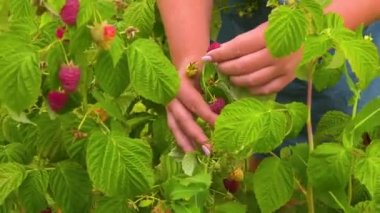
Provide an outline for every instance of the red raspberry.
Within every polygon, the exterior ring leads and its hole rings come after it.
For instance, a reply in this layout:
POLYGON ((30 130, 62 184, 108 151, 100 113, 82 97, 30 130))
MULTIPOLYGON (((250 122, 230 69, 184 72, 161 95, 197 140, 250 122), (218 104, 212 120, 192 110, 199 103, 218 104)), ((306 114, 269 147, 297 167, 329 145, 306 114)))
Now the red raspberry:
POLYGON ((103 27, 103 32, 104 40, 113 40, 115 38, 116 32, 116 28, 112 25, 106 25, 104 26, 103 27))
POLYGON ((56 31, 56 37, 61 40, 64 36, 65 30, 65 28, 63 27, 58 27, 56 31))
POLYGON ((208 52, 212 50, 219 48, 221 46, 220 43, 216 42, 211 42, 209 47, 208 48, 207 52, 208 52))
POLYGON ((217 98, 214 102, 209 105, 211 110, 212 111, 217 114, 220 114, 222 110, 226 104, 225 100, 222 98, 217 98))
POLYGON ((233 193, 237 192, 240 186, 240 182, 234 180, 228 179, 223 179, 223 183, 226 190, 232 193, 233 193))
POLYGON ((79 84, 81 73, 79 67, 71 63, 67 65, 65 64, 62 65, 60 70, 59 72, 59 76, 60 82, 64 90, 69 93, 74 92, 76 91, 79 84))
POLYGON ((66 2, 64 6, 62 8, 60 12, 61 19, 68 25, 75 25, 76 23, 77 17, 79 10, 80 5, 79 0, 66 0, 66 2))
POLYGON ((56 91, 50 91, 48 95, 48 102, 50 107, 54 112, 58 112, 62 110, 66 105, 68 101, 68 94, 64 92, 56 91))

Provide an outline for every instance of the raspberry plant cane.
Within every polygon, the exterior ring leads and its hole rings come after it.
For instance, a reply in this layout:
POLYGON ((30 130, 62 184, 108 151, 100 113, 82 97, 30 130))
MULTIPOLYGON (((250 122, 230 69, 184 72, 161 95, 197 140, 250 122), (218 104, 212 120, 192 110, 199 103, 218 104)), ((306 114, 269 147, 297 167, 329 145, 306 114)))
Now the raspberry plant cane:
MULTIPOLYGON (((119 1, 40 1, 36 5, 26 1, 11 1, 3 6, 0 2, 0 16, 5 17, 6 25, 0 24, 0 161, 0 212, 42 212, 47 211, 68 213, 105 212, 273 212, 280 210, 319 212, 376 212, 379 192, 378 186, 380 137, 378 125, 380 100, 375 99, 358 111, 360 95, 378 74, 379 60, 376 48, 369 37, 345 28, 340 16, 322 13, 323 6, 314 0, 296 1, 276 6, 269 18, 269 26, 266 33, 267 44, 273 55, 283 56, 302 48, 303 58, 298 71, 298 77, 309 82, 307 103, 277 103, 273 97, 253 97, 243 88, 236 88, 214 63, 205 63, 203 70, 196 70, 205 100, 220 114, 214 128, 199 119, 199 124, 207 133, 213 144, 208 156, 199 149, 192 153, 184 153, 178 149, 167 125, 165 107, 177 94, 180 82, 176 69, 169 60, 165 35, 155 9, 154 1, 119 1), (311 127, 312 87, 319 90, 332 87, 335 73, 347 75, 347 82, 353 93, 353 115, 334 111, 323 116, 317 127, 311 127), (282 148, 278 154, 272 151, 286 139, 296 137, 306 124, 309 135, 308 143, 282 148), (247 159, 257 153, 265 153, 270 156, 262 160, 255 172, 250 171, 247 159), (60 76, 61 64, 69 65, 80 68, 80 79, 77 71, 60 76), (346 70, 346 59, 350 65, 357 79, 351 79, 346 70), (63 18, 70 2, 75 2, 74 13, 69 11, 69 17, 63 18), (87 26, 100 26, 95 32, 87 26), (62 34, 62 20, 67 23, 62 34), (335 49, 336 54, 332 55, 329 49, 335 49)), ((226 6, 215 1, 216 14, 226 6)), ((221 46, 215 43, 210 45, 210 49, 221 46)), ((213 26, 221 26, 215 18, 213 26)))

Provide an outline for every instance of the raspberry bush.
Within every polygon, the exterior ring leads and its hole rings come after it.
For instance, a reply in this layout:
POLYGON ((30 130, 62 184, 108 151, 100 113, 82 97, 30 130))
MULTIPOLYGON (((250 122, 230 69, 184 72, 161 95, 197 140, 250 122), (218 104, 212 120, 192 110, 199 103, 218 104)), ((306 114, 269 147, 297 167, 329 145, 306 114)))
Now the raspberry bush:
MULTIPOLYGON (((55 212, 65 213, 104 212, 276 212, 296 211, 303 212, 377 212, 379 207, 380 181, 380 134, 378 122, 380 118, 380 99, 373 100, 359 112, 357 110, 361 92, 380 74, 378 53, 369 36, 364 36, 361 28, 354 32, 344 28, 342 19, 335 14, 323 14, 323 7, 329 2, 315 0, 287 1, 281 4, 276 1, 269 1, 269 5, 274 8, 269 18, 269 26, 265 36, 267 44, 273 55, 281 57, 303 48, 303 59, 297 71, 298 78, 308 82, 308 102, 280 104, 272 97, 251 97, 245 90, 232 86, 226 77, 219 73, 214 64, 207 64, 199 71, 196 62, 189 65, 189 77, 199 74, 202 93, 214 112, 221 113, 214 128, 198 120, 212 141, 214 151, 207 157, 201 151, 184 154, 177 148, 166 122, 165 107, 176 95, 180 85, 177 71, 168 58, 168 49, 159 14, 153 0, 12 0, 0 2, 0 213, 24 212, 28 213, 55 212), (322 90, 333 86, 341 75, 347 75, 347 83, 352 91, 353 115, 337 111, 329 112, 323 117, 317 127, 313 128, 310 120, 312 89, 322 90), (284 148, 278 154, 271 152, 284 141, 298 135, 305 125, 308 132, 308 142, 284 148), (255 171, 250 170, 249 159, 255 153, 268 153, 255 171), (347 63, 352 67, 355 77, 347 74, 347 63)), ((226 8, 223 1, 216 0, 211 35, 215 40, 220 24, 220 12, 226 8)), ((236 6, 243 15, 252 12, 256 1, 247 1, 249 7, 236 6)), ((212 43, 209 49, 219 48, 219 44, 212 43)))

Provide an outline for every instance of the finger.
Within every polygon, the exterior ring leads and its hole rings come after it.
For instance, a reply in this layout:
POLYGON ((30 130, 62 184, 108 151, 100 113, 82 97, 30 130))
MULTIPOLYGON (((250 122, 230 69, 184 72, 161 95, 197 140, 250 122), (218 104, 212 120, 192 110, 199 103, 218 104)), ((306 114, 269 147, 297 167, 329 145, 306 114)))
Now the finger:
POLYGON ((218 64, 219 71, 227 75, 242 75, 247 74, 253 71, 259 70, 270 65, 274 63, 276 59, 272 57, 267 48, 265 48, 256 52, 246 55, 242 56, 242 57, 226 61, 218 64))
POLYGON ((280 72, 280 71, 273 66, 269 66, 255 72, 252 72, 246 75, 234 76, 230 77, 231 82, 235 85, 237 86, 246 87, 255 87, 268 84, 268 83, 284 74, 280 72))
POLYGON ((176 124, 181 128, 182 132, 197 142, 202 145, 203 144, 207 143, 208 139, 206 135, 204 133, 202 129, 194 120, 191 113, 184 107, 182 103, 176 99, 171 102, 169 110, 176 121, 176 124))
POLYGON ((265 44, 264 31, 267 25, 266 22, 252 30, 245 33, 239 35, 233 39, 220 45, 222 46, 218 48, 211 51, 206 54, 206 57, 202 58, 203 60, 217 62, 217 63, 237 58, 250 53, 258 51, 265 48, 265 44))
POLYGON ((251 94, 256 95, 268 95, 279 92, 293 80, 294 80, 295 76, 293 75, 283 75, 266 84, 260 86, 254 87, 250 87, 249 90, 251 94))
POLYGON ((190 152, 194 151, 194 148, 192 143, 188 137, 183 133, 177 124, 176 121, 170 111, 168 111, 167 115, 168 121, 168 125, 172 132, 176 140, 177 145, 179 145, 182 149, 182 150, 186 152, 190 152))
POLYGON ((184 81, 181 85, 178 96, 178 99, 184 104, 186 108, 200 117, 207 122, 213 126, 215 122, 218 115, 213 112, 212 112, 209 106, 204 100, 202 96, 200 94, 193 86, 187 85, 186 81, 184 81))

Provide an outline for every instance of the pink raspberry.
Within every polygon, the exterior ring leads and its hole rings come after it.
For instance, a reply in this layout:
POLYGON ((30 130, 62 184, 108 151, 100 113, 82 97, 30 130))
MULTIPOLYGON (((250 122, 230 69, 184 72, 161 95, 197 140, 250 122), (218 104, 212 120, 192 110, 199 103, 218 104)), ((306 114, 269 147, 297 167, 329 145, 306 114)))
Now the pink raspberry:
POLYGON ((215 101, 210 104, 209 104, 211 111, 212 111, 217 114, 220 114, 223 108, 225 107, 226 103, 224 99, 222 98, 217 98, 215 101))
POLYGON ((56 31, 56 37, 61 40, 64 36, 65 30, 65 28, 63 27, 58 27, 56 31))
POLYGON ((220 43, 216 42, 211 42, 209 47, 208 48, 207 52, 208 52, 212 50, 219 48, 221 46, 220 43))
POLYGON ((58 112, 62 110, 66 105, 68 101, 68 94, 64 92, 56 91, 50 91, 48 95, 48 102, 50 107, 54 112, 58 112))
POLYGON ((65 91, 69 93, 74 92, 76 91, 80 81, 81 72, 79 67, 71 63, 69 64, 63 64, 60 69, 59 73, 59 77, 61 85, 65 91))
POLYGON ((111 47, 112 43, 115 38, 116 34, 116 30, 115 26, 112 25, 107 23, 107 21, 104 21, 100 23, 94 23, 94 25, 90 27, 91 31, 91 34, 93 39, 98 45, 104 49, 108 49, 111 47))
POLYGON ((74 25, 76 24, 77 16, 79 11, 80 3, 79 5, 79 0, 66 0, 66 2, 64 6, 62 8, 60 12, 61 19, 68 25, 74 25))

